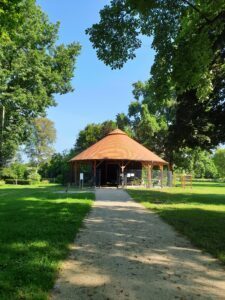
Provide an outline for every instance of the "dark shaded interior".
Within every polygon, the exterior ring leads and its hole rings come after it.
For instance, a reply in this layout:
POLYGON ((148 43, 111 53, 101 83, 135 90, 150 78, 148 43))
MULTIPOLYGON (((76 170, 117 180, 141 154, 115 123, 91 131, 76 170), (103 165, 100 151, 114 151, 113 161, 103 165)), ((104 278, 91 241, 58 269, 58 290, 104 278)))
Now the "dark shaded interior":
POLYGON ((104 161, 106 162, 102 162, 97 168, 96 173, 96 184, 99 186, 117 186, 119 183, 120 169, 118 164, 116 163, 110 162, 104 161))
MULTIPOLYGON (((121 175, 122 171, 120 166, 120 162, 110 161, 105 160, 97 166, 96 173, 96 185, 99 186, 116 186, 121 184, 122 177, 121 175)), ((142 166, 140 162, 132 161, 128 162, 123 162, 126 167, 124 171, 125 178, 128 172, 132 173, 136 175, 132 179, 136 178, 140 178, 141 180, 141 174, 142 166)), ((131 178, 130 177, 127 181, 131 180, 131 178)))

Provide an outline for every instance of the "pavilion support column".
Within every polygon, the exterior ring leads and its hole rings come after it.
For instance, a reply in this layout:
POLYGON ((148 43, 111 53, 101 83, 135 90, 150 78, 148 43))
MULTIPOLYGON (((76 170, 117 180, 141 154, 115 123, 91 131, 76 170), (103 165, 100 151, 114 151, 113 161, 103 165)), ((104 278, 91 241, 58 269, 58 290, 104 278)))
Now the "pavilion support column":
POLYGON ((74 162, 71 162, 70 165, 70 184, 73 184, 74 178, 74 162))
POLYGON ((73 174, 75 187, 77 184, 77 162, 74 162, 73 169, 74 174, 73 174))
POLYGON ((77 162, 77 165, 76 170, 77 168, 76 172, 77 176, 76 174, 76 186, 79 186, 80 188, 80 164, 81 163, 77 162))
POLYGON ((160 178, 161 184, 161 188, 163 188, 163 165, 160 165, 160 178))
POLYGON ((121 165, 120 168, 121 166, 122 180, 122 187, 124 188, 125 183, 125 179, 124 175, 125 165, 121 165))
POLYGON ((93 184, 95 188, 96 185, 96 159, 93 163, 93 184))
MULTIPOLYGON (((145 170, 146 166, 145 162, 141 162, 142 169, 141 178, 141 184, 144 184, 145 182, 144 178, 145 179, 144 173, 145 175, 145 170)), ((147 188, 147 185, 146 186, 147 188)))
POLYGON ((147 174, 148 182, 147 187, 150 188, 152 187, 152 166, 149 162, 147 165, 147 174))

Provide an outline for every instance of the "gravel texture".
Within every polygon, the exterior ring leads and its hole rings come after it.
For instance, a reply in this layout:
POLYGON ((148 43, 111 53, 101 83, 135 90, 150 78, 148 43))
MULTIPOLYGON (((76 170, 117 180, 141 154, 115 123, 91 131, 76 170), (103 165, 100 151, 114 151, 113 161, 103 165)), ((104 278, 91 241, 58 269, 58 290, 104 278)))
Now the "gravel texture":
POLYGON ((195 248, 183 237, 177 233, 154 213, 144 208, 139 204, 134 202, 125 191, 118 189, 96 189, 96 199, 93 209, 85 221, 84 225, 71 248, 70 256, 63 266, 52 294, 52 299, 59 300, 84 300, 88 299, 99 300, 123 299, 130 300, 158 300, 178 299, 182 300, 197 299, 225 299, 225 269, 217 260, 195 248))

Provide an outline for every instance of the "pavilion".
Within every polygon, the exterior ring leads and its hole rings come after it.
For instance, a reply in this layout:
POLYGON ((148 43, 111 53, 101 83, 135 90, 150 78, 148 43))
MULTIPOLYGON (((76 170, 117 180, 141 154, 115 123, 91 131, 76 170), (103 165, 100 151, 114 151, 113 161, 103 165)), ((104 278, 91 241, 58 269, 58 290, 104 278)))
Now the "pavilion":
POLYGON ((106 186, 121 185, 123 186, 131 183, 135 185, 144 185, 148 187, 152 187, 152 172, 153 168, 158 168, 161 172, 161 183, 162 185, 163 167, 168 165, 168 163, 142 145, 131 138, 124 132, 118 129, 116 129, 108 134, 108 135, 73 158, 70 161, 72 172, 72 182, 78 185, 80 178, 80 173, 83 173, 86 178, 89 178, 89 183, 95 186, 106 186))

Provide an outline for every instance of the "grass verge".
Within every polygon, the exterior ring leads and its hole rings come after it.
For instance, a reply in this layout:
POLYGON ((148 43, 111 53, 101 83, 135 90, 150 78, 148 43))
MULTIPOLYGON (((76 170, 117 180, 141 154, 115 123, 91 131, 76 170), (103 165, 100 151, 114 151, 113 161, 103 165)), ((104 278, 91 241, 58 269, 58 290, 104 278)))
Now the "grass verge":
POLYGON ((4 186, 0 188, 0 300, 33 299, 47 299, 49 291, 53 286, 60 263, 67 256, 69 245, 74 239, 75 235, 79 229, 85 216, 89 211, 94 197, 93 193, 60 194, 55 192, 60 188, 56 186, 4 186))
POLYGON ((138 190, 129 189, 128 192, 132 197, 135 200, 143 204, 147 208, 153 210, 159 214, 165 221, 174 226, 177 231, 187 236, 194 245, 210 253, 224 263, 225 263, 225 184, 223 183, 195 182, 192 189, 188 188, 184 189, 178 187, 174 188, 166 188, 162 190, 151 189, 151 190, 138 189, 138 190))

